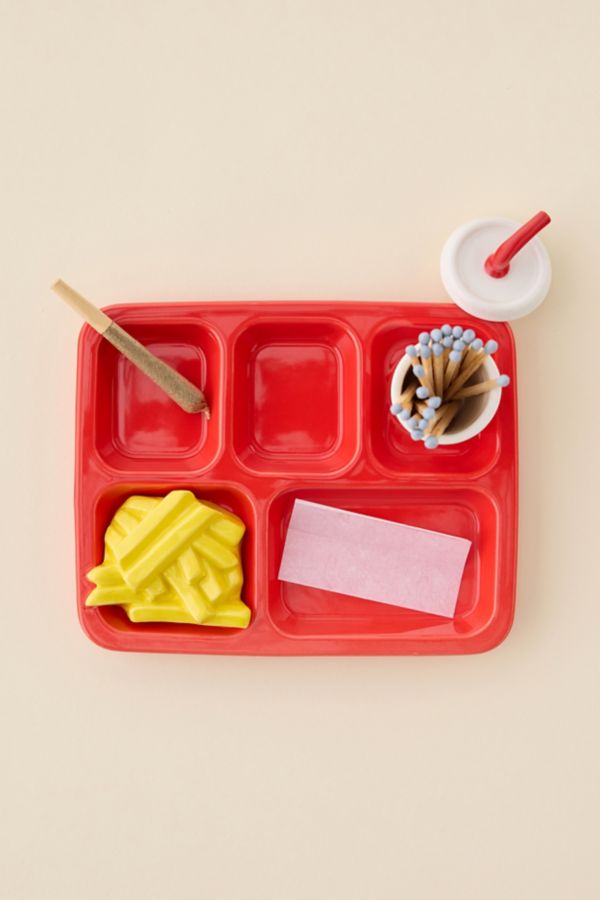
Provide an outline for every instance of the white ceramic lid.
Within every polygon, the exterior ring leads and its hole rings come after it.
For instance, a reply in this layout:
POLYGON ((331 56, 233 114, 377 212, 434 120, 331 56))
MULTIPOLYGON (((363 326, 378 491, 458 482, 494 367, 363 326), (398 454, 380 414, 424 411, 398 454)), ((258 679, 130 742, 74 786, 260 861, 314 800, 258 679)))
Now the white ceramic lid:
POLYGON ((443 249, 440 264, 442 281, 451 299, 469 314, 492 321, 505 321, 519 318, 533 311, 543 301, 549 290, 551 279, 551 265, 547 251, 539 238, 534 237, 511 259, 508 273, 502 277, 493 277, 485 270, 485 262, 496 249, 520 227, 520 223, 504 218, 476 220, 463 225, 450 236, 443 249))

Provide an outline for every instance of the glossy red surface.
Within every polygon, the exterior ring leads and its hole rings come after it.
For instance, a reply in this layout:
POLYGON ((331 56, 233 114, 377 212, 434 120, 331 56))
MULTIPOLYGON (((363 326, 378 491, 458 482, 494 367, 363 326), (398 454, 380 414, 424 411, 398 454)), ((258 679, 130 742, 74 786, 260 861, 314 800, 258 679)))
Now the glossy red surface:
POLYGON ((86 325, 79 343, 76 474, 76 530, 80 620, 86 633, 101 646, 123 650, 242 654, 442 654, 480 652, 497 645, 509 631, 513 616, 516 572, 517 486, 516 368, 512 333, 504 323, 483 323, 446 304, 316 303, 245 303, 127 305, 108 310, 126 329, 204 390, 211 405, 212 420, 183 412, 86 325), (197 626, 131 623, 119 607, 86 608, 84 604, 91 587, 84 574, 101 560, 104 530, 121 502, 132 493, 160 494, 181 486, 232 510, 247 523, 243 547, 245 582, 243 597, 254 613, 249 628, 241 631, 197 626), (456 617, 452 620, 280 582, 277 575, 287 524, 296 497, 469 538, 473 542, 462 581, 456 617), (499 341, 498 366, 512 377, 495 419, 481 435, 466 443, 427 452, 388 413, 391 374, 407 343, 444 321, 472 326, 482 337, 499 341))
POLYGON ((516 231, 495 250, 485 261, 484 268, 491 277, 502 278, 506 276, 510 269, 510 262, 519 251, 541 230, 552 222, 550 217, 545 211, 540 211, 516 231))

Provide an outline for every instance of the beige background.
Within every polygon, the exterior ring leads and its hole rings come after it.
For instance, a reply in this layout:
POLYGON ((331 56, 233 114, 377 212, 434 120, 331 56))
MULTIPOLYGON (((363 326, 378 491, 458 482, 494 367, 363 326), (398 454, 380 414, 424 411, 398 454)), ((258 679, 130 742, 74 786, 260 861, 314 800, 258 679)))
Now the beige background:
POLYGON ((597 443, 598 258, 600 14, 594 0, 409 2, 376 0, 120 2, 2 0, 0 38, 0 196, 3 348, 1 695, 1 894, 9 900, 156 898, 416 900, 597 899, 600 890, 597 850, 600 640, 597 443), (544 236, 556 273, 544 307, 515 326, 520 358, 521 522, 518 603, 514 629, 502 648, 477 658, 242 659, 110 654, 93 646, 80 631, 75 615, 72 507, 74 375, 78 322, 47 290, 59 274, 101 303, 129 300, 229 298, 347 298, 425 301, 444 297, 438 273, 439 249, 454 226, 479 215, 526 217, 544 207, 555 219, 544 236))

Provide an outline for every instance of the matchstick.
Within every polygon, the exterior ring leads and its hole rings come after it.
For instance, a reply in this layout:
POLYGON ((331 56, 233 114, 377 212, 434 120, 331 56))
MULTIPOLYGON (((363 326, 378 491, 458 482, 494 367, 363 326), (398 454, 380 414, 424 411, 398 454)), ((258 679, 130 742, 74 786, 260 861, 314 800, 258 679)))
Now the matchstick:
POLYGON ((423 385, 426 387, 431 395, 435 395, 437 393, 435 389, 433 373, 432 352, 430 347, 426 346, 420 345, 420 354, 424 371, 423 376, 421 380, 423 385))
POLYGON ((417 381, 412 381, 408 386, 404 388, 398 400, 390 405, 390 411, 392 415, 400 416, 400 418, 404 420, 410 417, 411 412, 412 412, 413 400, 419 384, 417 381), (406 414, 408 411, 408 417, 406 414))
POLYGON ((465 352, 462 364, 462 368, 464 368, 471 363, 477 354, 483 347, 483 342, 480 338, 476 338, 468 344, 465 352))
POLYGON ((433 384, 428 383, 424 367, 422 364, 418 364, 413 367, 412 372, 418 380, 421 386, 422 386, 430 393, 434 393, 433 388, 433 384))
POLYGON ((110 342, 113 346, 146 375, 185 411, 192 413, 203 413, 210 419, 210 410, 204 394, 187 379, 153 354, 102 311, 96 307, 63 281, 58 279, 51 288, 70 306, 84 318, 99 334, 110 342))
MULTIPOLYGON (((453 346, 454 339, 451 335, 444 335, 441 342, 443 347, 443 353, 442 357, 444 370, 444 378, 441 387, 441 391, 442 395, 445 384, 445 373, 449 360, 449 356, 453 346)), ((449 328, 451 326, 446 326, 449 328)))
POLYGON ((502 388, 507 386, 510 382, 510 377, 506 375, 502 375, 496 378, 489 379, 485 381, 465 387, 454 394, 454 398, 458 400, 475 396, 488 392, 498 387, 502 388))
POLYGON ((454 418, 461 405, 460 401, 455 401, 445 404, 439 408, 437 417, 433 420, 433 427, 431 433, 433 436, 438 437, 444 433, 454 418))
POLYGON ((462 404, 458 400, 451 404, 444 404, 435 410, 435 417, 430 418, 425 429, 425 435, 438 434, 438 428, 442 427, 442 433, 450 422, 462 404))
POLYGON ((407 345, 405 349, 405 353, 411 358, 411 364, 413 367, 419 364, 418 347, 414 345, 407 345))
POLYGON ((462 357, 462 352, 458 350, 454 349, 450 351, 448 363, 445 370, 444 377, 444 388, 441 394, 446 400, 446 398, 448 387, 452 382, 458 372, 461 365, 462 357))
POLYGON ((409 386, 404 388, 398 402, 399 402, 402 407, 410 409, 412 407, 412 403, 413 399, 418 387, 418 383, 415 380, 408 385, 409 386))
MULTIPOLYGON (((429 378, 424 367, 422 356, 431 354, 429 347, 425 344, 421 345, 420 343, 416 345, 408 345, 405 349, 405 354, 411 358, 412 372, 422 385, 426 387, 433 394, 434 392, 433 377, 429 378)), ((429 334, 423 331, 418 338, 427 338, 429 341, 429 334)))
POLYGON ((434 415, 429 417, 426 421, 427 423, 424 430, 426 435, 430 435, 432 432, 434 427, 440 420, 445 411, 445 407, 441 405, 441 407, 434 409, 434 415))
POLYGON ((442 343, 435 343, 432 345, 433 361, 433 377, 435 392, 436 395, 442 395, 444 387, 445 372, 444 349, 442 343))
POLYGON ((435 416, 436 414, 436 409, 430 406, 424 401, 419 401, 415 404, 418 412, 422 419, 429 423, 435 416))
POLYGON ((470 378, 476 373, 483 363, 485 359, 485 353, 479 352, 467 363, 460 369, 460 372, 455 372, 455 377, 448 382, 443 399, 451 400, 470 378))
POLYGON ((452 400, 457 393, 478 370, 485 360, 486 356, 496 352, 498 345, 496 341, 490 339, 483 348, 475 354, 471 361, 464 366, 449 385, 444 397, 445 400, 452 400))

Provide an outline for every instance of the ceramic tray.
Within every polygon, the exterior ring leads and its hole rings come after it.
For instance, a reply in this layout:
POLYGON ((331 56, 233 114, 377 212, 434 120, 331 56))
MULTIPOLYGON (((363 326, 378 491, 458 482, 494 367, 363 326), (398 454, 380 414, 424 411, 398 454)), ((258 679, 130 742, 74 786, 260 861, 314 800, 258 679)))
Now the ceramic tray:
POLYGON ((454 654, 484 651, 500 643, 510 628, 514 608, 517 526, 517 452, 515 351, 511 331, 505 324, 481 322, 446 304, 413 304, 290 302, 128 304, 107 310, 125 329, 206 391, 213 415, 210 422, 182 411, 86 325, 79 341, 76 466, 76 524, 79 616, 85 632, 99 645, 118 650, 234 654, 454 654), (103 558, 103 533, 123 499, 132 494, 162 494, 174 488, 186 488, 235 512, 248 526, 243 545, 245 584, 242 597, 252 610, 251 624, 245 631, 204 626, 131 623, 120 607, 85 608, 85 599, 91 588, 84 574, 103 558), (296 497, 468 538, 472 543, 453 620, 281 582, 277 578, 286 528, 296 497), (444 321, 473 327, 483 339, 495 338, 501 346, 494 359, 512 379, 494 420, 480 436, 465 443, 427 452, 389 413, 389 383, 406 344, 444 321))

